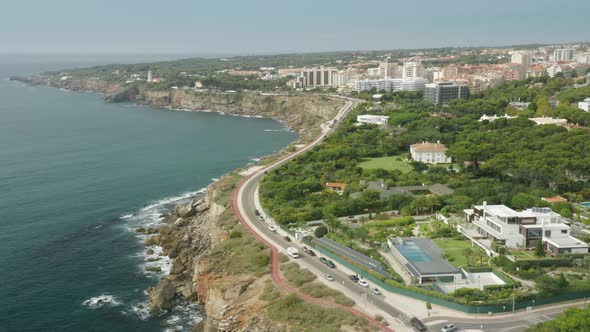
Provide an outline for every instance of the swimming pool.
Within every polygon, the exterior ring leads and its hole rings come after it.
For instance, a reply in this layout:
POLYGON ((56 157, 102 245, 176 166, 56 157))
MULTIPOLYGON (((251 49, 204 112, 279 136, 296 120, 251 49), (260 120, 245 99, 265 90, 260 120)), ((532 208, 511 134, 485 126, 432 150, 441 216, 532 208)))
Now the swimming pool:
POLYGON ((432 261, 432 258, 423 251, 415 242, 406 240, 401 244, 395 244, 395 248, 410 262, 425 262, 432 261))
POLYGON ((585 202, 581 203, 578 203, 581 205, 585 207, 590 208, 590 202, 585 202))

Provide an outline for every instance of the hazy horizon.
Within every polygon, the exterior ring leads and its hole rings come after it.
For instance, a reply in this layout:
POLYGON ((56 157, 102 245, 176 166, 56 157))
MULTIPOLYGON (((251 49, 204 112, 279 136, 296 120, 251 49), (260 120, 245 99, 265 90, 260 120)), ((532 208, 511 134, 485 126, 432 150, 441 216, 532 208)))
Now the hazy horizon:
POLYGON ((566 43, 586 40, 590 34, 586 13, 590 11, 590 2, 578 0, 561 3, 553 1, 518 1, 498 0, 491 5, 460 0, 452 2, 424 1, 419 7, 410 3, 394 3, 382 0, 374 1, 371 6, 356 2, 327 0, 320 3, 309 0, 302 0, 296 3, 279 4, 275 1, 259 0, 254 4, 245 2, 199 3, 183 0, 167 5, 152 0, 119 2, 114 0, 88 1, 59 0, 48 2, 28 0, 11 3, 10 10, 0 12, 0 54, 35 54, 180 55, 184 56, 229 55, 247 55, 341 51, 346 50, 377 50, 452 47, 488 47, 538 43, 566 43))

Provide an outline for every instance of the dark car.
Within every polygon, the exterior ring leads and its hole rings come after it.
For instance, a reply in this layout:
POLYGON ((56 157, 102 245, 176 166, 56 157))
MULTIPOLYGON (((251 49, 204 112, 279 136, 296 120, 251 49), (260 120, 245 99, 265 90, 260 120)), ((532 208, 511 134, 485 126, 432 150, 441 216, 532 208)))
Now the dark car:
POLYGON ((427 329, 427 327, 418 319, 414 317, 410 319, 410 323, 414 329, 418 330, 419 331, 426 331, 427 329))
POLYGON ((356 275, 350 275, 349 277, 353 282, 357 283, 359 280, 358 276, 356 275))
POLYGON ((336 267, 334 263, 330 260, 325 258, 326 257, 320 257, 319 261, 326 265, 330 267, 330 268, 334 268, 336 267))
POLYGON ((316 255, 314 251, 310 249, 306 252, 309 254, 309 255, 315 257, 316 255))
POLYGON ((258 216, 260 215, 259 209, 258 211, 256 208, 255 213, 255 215, 258 216))
POLYGON ((291 240, 289 236, 284 236, 283 239, 288 242, 291 242, 291 240))

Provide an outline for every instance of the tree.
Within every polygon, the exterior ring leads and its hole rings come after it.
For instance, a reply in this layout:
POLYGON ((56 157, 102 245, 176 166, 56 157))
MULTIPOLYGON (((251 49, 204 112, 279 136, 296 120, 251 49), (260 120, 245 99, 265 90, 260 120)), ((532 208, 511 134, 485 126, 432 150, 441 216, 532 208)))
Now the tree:
POLYGON ((544 97, 539 98, 537 102, 537 107, 536 114, 539 116, 550 116, 552 113, 552 111, 548 98, 543 96, 544 97))
POLYGON ((472 248, 465 248, 463 251, 463 255, 465 256, 467 261, 467 265, 471 265, 471 257, 472 259, 473 252, 472 248))
POLYGON ((328 233, 328 229, 324 226, 320 226, 315 229, 314 234, 317 238, 321 238, 327 234, 328 233))
POLYGON ((517 209, 524 209, 529 208, 535 206, 536 203, 538 199, 535 197, 531 195, 524 193, 519 193, 514 196, 513 197, 511 201, 512 206, 517 209))
POLYGON ((544 247, 542 240, 538 240, 536 244, 535 251, 535 256, 539 257, 543 257, 545 256, 545 252, 544 247))
POLYGON ((573 214, 572 215, 572 211, 569 208, 565 207, 560 210, 560 215, 566 218, 571 218, 573 214))

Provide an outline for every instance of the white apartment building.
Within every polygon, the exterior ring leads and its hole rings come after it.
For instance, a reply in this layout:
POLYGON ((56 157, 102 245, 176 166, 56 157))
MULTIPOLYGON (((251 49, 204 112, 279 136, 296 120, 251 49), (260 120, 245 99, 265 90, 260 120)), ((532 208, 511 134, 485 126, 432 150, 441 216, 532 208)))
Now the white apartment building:
POLYGON ((530 66, 530 57, 528 53, 526 52, 518 52, 511 55, 511 63, 517 64, 519 65, 518 69, 520 73, 519 74, 520 79, 524 79, 528 70, 530 66))
POLYGON ((427 79, 422 78, 408 79, 404 79, 394 78, 392 79, 372 79, 358 80, 354 82, 354 90, 358 92, 368 91, 374 88, 378 91, 384 90, 385 91, 399 91, 403 90, 410 91, 416 91, 423 90, 428 81, 427 79))
POLYGON ((586 112, 590 112, 590 98, 587 98, 580 102, 578 102, 578 108, 586 112))
POLYGON ((411 62, 406 62, 403 64, 402 73, 402 78, 405 79, 410 79, 424 77, 424 69, 420 62, 410 61, 411 62))
POLYGON ((553 60, 556 61, 570 61, 572 60, 574 55, 574 51, 571 49, 556 49, 553 54, 553 60))
POLYGON ((410 145, 410 153, 413 160, 431 164, 446 163, 451 163, 452 159, 445 154, 447 150, 446 146, 438 141, 435 143, 424 142, 410 145))
POLYGON ((561 216, 547 208, 532 208, 519 212, 503 205, 487 205, 485 201, 483 205, 475 206, 471 209, 464 210, 466 220, 475 225, 479 235, 478 239, 488 239, 492 241, 503 243, 508 248, 534 248, 538 241, 542 241, 547 249, 555 253, 589 253, 588 244, 570 235, 571 228, 565 222, 561 216))
POLYGON ((357 118, 357 123, 360 124, 367 124, 384 125, 388 124, 388 122, 389 116, 371 115, 358 115, 357 118))
POLYGON ((333 80, 333 74, 338 71, 333 68, 325 67, 321 67, 307 68, 303 69, 295 81, 297 85, 298 83, 303 88, 328 87, 333 85, 332 78, 333 80))
POLYGON ((556 64, 549 66, 546 70, 549 77, 554 78, 556 74, 561 73, 562 73, 564 77, 571 77, 574 69, 571 66, 567 65, 563 65, 556 64))

